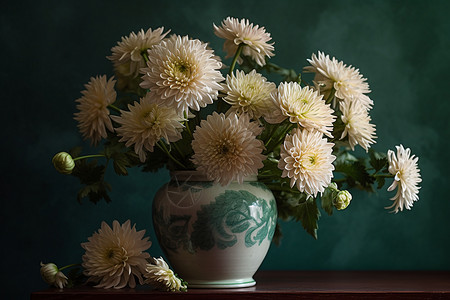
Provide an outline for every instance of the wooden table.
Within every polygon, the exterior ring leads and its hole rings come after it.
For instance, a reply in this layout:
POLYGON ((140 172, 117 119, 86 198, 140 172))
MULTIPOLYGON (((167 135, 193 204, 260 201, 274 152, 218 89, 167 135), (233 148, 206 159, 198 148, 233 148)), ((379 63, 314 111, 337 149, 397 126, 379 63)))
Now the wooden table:
POLYGON ((50 289, 32 293, 31 300, 48 299, 103 299, 114 300, 125 299, 129 300, 140 299, 222 299, 268 299, 272 300, 281 299, 450 299, 450 271, 259 271, 254 277, 257 282, 256 286, 248 288, 232 289, 190 289, 185 293, 175 293, 154 291, 147 287, 139 287, 135 289, 99 289, 86 286, 62 290, 50 289))

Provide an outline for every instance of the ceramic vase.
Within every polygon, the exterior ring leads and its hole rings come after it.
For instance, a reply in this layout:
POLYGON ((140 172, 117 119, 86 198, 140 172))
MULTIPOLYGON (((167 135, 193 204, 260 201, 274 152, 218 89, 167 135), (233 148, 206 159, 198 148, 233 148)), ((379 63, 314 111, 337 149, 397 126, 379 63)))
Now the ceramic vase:
POLYGON ((276 227, 277 213, 276 203, 272 192, 263 184, 257 181, 255 177, 246 178, 243 183, 233 182, 226 186, 222 186, 206 179, 204 175, 195 171, 180 171, 171 173, 171 181, 163 186, 156 194, 153 204, 153 221, 156 234, 161 247, 174 271, 187 282, 190 288, 239 288, 256 285, 253 276, 261 264, 268 251, 276 227))

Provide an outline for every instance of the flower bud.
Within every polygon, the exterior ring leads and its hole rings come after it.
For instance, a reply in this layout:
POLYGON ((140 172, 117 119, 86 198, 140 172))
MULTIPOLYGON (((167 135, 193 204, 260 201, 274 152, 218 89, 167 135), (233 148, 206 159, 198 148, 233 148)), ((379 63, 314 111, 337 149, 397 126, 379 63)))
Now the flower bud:
POLYGON ((71 174, 75 166, 75 163, 73 159, 69 153, 65 152, 59 152, 53 157, 52 162, 54 166, 57 171, 63 174, 71 174))
POLYGON ((347 190, 342 190, 344 191, 339 191, 339 192, 336 197, 334 203, 333 203, 336 208, 336 209, 341 210, 345 209, 350 203, 352 196, 347 190))
POLYGON ((41 267, 40 272, 43 279, 46 283, 51 285, 54 284, 55 281, 55 277, 58 272, 59 271, 57 267, 54 263, 50 263, 44 264, 42 262, 40 263, 41 267))
POLYGON ((47 284, 56 286, 57 287, 61 289, 65 287, 66 284, 67 286, 68 279, 58 268, 54 263, 50 263, 44 264, 41 261, 41 267, 40 272, 43 279, 47 284))

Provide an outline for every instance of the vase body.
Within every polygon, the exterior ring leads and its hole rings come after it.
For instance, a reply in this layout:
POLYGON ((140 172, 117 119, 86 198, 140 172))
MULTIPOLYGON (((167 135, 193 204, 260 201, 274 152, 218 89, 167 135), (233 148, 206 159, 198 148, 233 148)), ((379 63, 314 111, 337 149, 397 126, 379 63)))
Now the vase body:
POLYGON ((256 177, 247 179, 241 184, 234 182, 225 187, 207 180, 205 176, 197 172, 185 171, 171 173, 171 181, 163 186, 156 194, 153 204, 153 221, 156 234, 161 247, 175 272, 188 283, 189 287, 204 288, 233 288, 253 286, 255 282, 252 277, 261 264, 268 251, 275 230, 277 217, 276 203, 272 192, 263 184, 256 181, 256 177))

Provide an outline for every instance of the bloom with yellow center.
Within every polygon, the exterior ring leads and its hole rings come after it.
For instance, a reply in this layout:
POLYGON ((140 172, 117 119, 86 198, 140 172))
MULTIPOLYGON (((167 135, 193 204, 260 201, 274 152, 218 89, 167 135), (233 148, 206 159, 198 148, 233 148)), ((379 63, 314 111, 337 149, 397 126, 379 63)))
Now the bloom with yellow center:
POLYGON ((305 192, 308 196, 312 196, 316 197, 318 192, 323 193, 325 189, 330 183, 333 176, 334 167, 333 162, 336 158, 332 153, 334 144, 328 142, 326 138, 322 138, 322 133, 318 131, 313 131, 294 129, 291 134, 287 135, 280 151, 280 158, 278 166, 283 172, 281 177, 287 177, 291 179, 290 184, 292 188, 295 185, 300 192, 305 192))
POLYGON ((342 100, 359 102, 366 110, 370 109, 374 102, 365 94, 370 93, 369 85, 366 78, 363 77, 358 70, 351 66, 348 66, 334 58, 330 59, 329 55, 325 55, 324 53, 319 51, 317 57, 314 53, 311 59, 307 59, 311 65, 304 68, 305 71, 317 73, 314 80, 321 92, 327 97, 331 90, 331 88, 335 88, 335 95, 338 99, 342 100))
POLYGON ((219 70, 223 64, 214 56, 214 51, 207 48, 207 44, 195 39, 191 39, 187 36, 182 37, 174 35, 158 44, 152 47, 148 54, 149 61, 146 68, 140 69, 143 74, 142 78, 141 87, 147 89, 163 102, 166 105, 176 107, 180 114, 187 113, 188 109, 192 109, 197 111, 216 100, 221 87, 219 83, 224 80, 223 76, 219 70))
POLYGON ((182 138, 181 132, 184 127, 181 123, 184 119, 174 110, 170 107, 167 107, 163 105, 157 104, 153 94, 147 93, 145 97, 140 99, 140 101, 128 106, 129 111, 121 110, 121 116, 112 116, 113 120, 122 126, 116 129, 117 133, 121 138, 120 141, 125 142, 127 147, 134 145, 135 152, 139 155, 140 159, 143 163, 146 159, 146 150, 152 152, 156 143, 162 139, 166 143, 174 142, 182 138))
POLYGON ((95 145, 103 138, 107 138, 107 133, 106 129, 113 132, 113 128, 108 107, 108 105, 113 104, 116 99, 116 91, 113 89, 116 81, 111 78, 107 81, 106 75, 99 77, 91 78, 89 83, 85 85, 86 90, 82 91, 83 96, 75 101, 79 103, 76 107, 80 111, 74 114, 74 119, 78 121, 78 127, 80 131, 85 139, 90 139, 92 144, 95 145))
MULTIPOLYGON (((272 51, 274 50, 273 43, 268 43, 271 39, 270 33, 266 32, 265 28, 254 25, 247 19, 241 19, 240 22, 237 18, 227 17, 222 23, 220 27, 213 24, 215 34, 219 37, 225 39, 223 49, 227 54, 226 58, 233 57, 235 54, 240 44, 244 44, 241 55, 250 56, 258 65, 263 66, 266 64, 265 60, 265 56, 270 57, 274 56, 272 51)), ((238 63, 242 63, 242 58, 238 57, 238 63)))
POLYGON ((398 188, 396 195, 391 200, 395 202, 390 206, 385 208, 389 209, 393 208, 393 212, 397 213, 400 209, 401 212, 404 208, 409 210, 412 208, 414 201, 420 200, 419 199, 418 195, 420 187, 417 185, 422 181, 419 168, 417 163, 419 158, 414 155, 411 156, 411 150, 400 145, 401 146, 396 146, 397 151, 397 155, 390 149, 387 154, 389 165, 388 169, 389 173, 395 176, 393 183, 389 186, 388 191, 392 191, 396 188, 398 188))
POLYGON ((135 32, 131 32, 128 37, 123 37, 111 50, 113 55, 106 57, 113 62, 116 72, 124 76, 131 77, 137 77, 139 74, 139 69, 145 66, 145 61, 142 54, 145 53, 155 45, 159 44, 164 37, 169 33, 167 32, 163 33, 164 29, 165 28, 161 27, 152 31, 151 28, 144 32, 142 29, 136 34, 135 32))
POLYGON ((248 115, 244 115, 238 116, 234 114, 227 116, 215 112, 208 116, 206 120, 202 120, 193 135, 192 147, 194 152, 192 160, 197 167, 198 170, 206 174, 210 180, 213 180, 225 186, 232 181, 243 182, 244 177, 257 174, 258 170, 263 167, 262 161, 266 158, 262 153, 264 146, 261 140, 257 140, 256 136, 260 134, 262 130, 256 122, 250 122, 248 115))
POLYGON ((371 119, 368 112, 362 105, 357 102, 352 102, 344 100, 340 102, 340 107, 342 114, 341 119, 345 126, 345 128, 341 136, 341 140, 348 135, 348 141, 350 146, 353 151, 355 146, 358 144, 367 151, 370 147, 370 144, 374 144, 376 136, 375 133, 375 125, 370 123, 371 119))
POLYGON ((267 82, 267 79, 254 70, 247 74, 242 71, 237 70, 236 75, 232 74, 227 76, 226 82, 223 86, 223 92, 227 95, 222 99, 226 102, 231 105, 228 114, 233 113, 240 115, 244 113, 248 114, 250 118, 257 119, 263 116, 267 116, 271 115, 275 108, 275 107, 271 99, 271 93, 276 90, 276 85, 271 82, 267 82))
POLYGON ((103 221, 100 229, 88 238, 88 242, 80 244, 86 251, 82 258, 82 265, 84 269, 84 274, 90 277, 89 280, 98 283, 95 287, 110 288, 122 288, 126 286, 133 288, 136 286, 136 277, 141 285, 143 282, 142 274, 143 276, 149 255, 145 251, 152 245, 148 237, 143 239, 146 230, 136 231, 135 224, 131 229, 130 220, 127 220, 124 224, 120 225, 118 221, 114 220, 112 228, 103 221))
POLYGON ((330 137, 332 137, 333 123, 336 118, 330 105, 325 103, 320 94, 316 91, 306 86, 302 88, 297 82, 290 82, 288 83, 281 83, 278 88, 277 92, 272 94, 272 100, 277 108, 271 116, 265 119, 270 123, 275 124, 279 123, 288 118, 291 123, 295 123, 308 130, 317 130, 330 137))
POLYGON ((179 279, 169 267, 162 257, 158 258, 154 258, 154 264, 147 264, 146 268, 146 272, 144 276, 146 277, 145 283, 149 284, 156 289, 166 291, 173 291, 171 292, 180 291, 186 291, 187 287, 185 282, 179 279))

